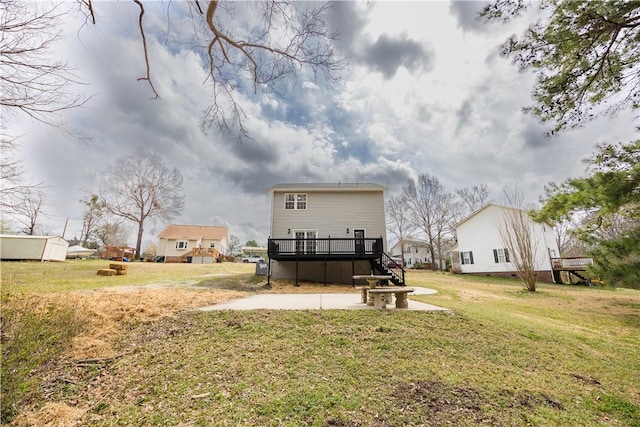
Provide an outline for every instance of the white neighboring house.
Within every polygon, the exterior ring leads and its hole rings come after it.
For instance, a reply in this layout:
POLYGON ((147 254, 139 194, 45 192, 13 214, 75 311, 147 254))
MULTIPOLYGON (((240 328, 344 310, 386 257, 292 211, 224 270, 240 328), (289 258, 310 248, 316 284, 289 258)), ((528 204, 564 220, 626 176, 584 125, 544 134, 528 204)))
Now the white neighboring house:
POLYGON ((57 236, 41 236, 19 235, 0 235, 0 258, 3 260, 26 260, 49 261, 64 261, 67 254, 68 242, 61 237, 57 236))
MULTIPOLYGON (((386 255, 386 232, 384 198, 385 187, 370 183, 290 183, 273 185, 270 189, 271 201, 270 237, 268 241, 269 278, 304 280, 328 283, 353 283, 352 276, 366 274, 397 274, 386 269, 391 258, 386 255)), ((404 280, 400 270, 399 276, 391 280, 396 283, 404 280)))
MULTIPOLYGON (((457 247, 451 252, 452 260, 452 268, 454 272, 468 273, 512 277, 516 276, 515 266, 511 261, 509 252, 502 240, 500 232, 507 211, 511 208, 494 204, 489 204, 475 212, 456 225, 457 247)), ((531 223, 533 245, 536 246, 535 257, 535 270, 538 274, 538 280, 548 282, 554 282, 551 258, 559 257, 560 252, 557 243, 553 226, 533 221, 527 216, 531 223)))
MULTIPOLYGON (((414 268, 414 264, 419 261, 421 265, 427 264, 431 265, 431 255, 428 244, 424 242, 413 240, 404 240, 404 266, 408 268, 414 268)), ((396 242, 391 248, 392 257, 400 259, 402 258, 402 252, 400 242, 396 242)))
POLYGON ((226 255, 228 243, 228 227, 224 226, 177 225, 170 224, 158 235, 159 241, 157 256, 164 257, 164 262, 183 262, 187 256, 191 256, 192 262, 197 263, 205 263, 214 262, 213 258, 217 258, 217 254, 226 255))

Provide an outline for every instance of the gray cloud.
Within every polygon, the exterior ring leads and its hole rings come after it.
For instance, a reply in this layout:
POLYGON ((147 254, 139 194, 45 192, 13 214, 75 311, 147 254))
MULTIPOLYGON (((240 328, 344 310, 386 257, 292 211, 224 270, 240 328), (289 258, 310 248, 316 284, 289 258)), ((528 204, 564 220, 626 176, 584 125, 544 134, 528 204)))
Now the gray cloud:
POLYGON ((381 72, 385 78, 389 79, 393 77, 399 68, 403 67, 412 72, 421 71, 430 71, 433 67, 433 59, 434 53, 428 45, 410 39, 405 35, 391 37, 386 34, 381 34, 375 42, 365 47, 359 54, 358 59, 360 63, 368 66, 374 70, 381 72))
POLYGON ((434 58, 434 52, 430 45, 412 39, 405 34, 397 35, 380 34, 376 40, 372 42, 367 37, 364 30, 368 22, 367 15, 372 6, 368 5, 363 7, 356 2, 341 1, 332 3, 333 7, 333 13, 330 18, 330 23, 339 36, 337 46, 350 58, 351 62, 366 66, 380 73, 387 79, 392 78, 401 66, 412 72, 429 71, 433 68, 434 58))
POLYGON ((339 48, 346 52, 351 53, 351 48, 359 39, 363 30, 367 23, 367 12, 370 7, 361 5, 356 2, 348 1, 332 1, 332 12, 328 17, 328 22, 332 31, 338 35, 337 44, 339 48))
POLYGON ((466 125, 468 125, 471 120, 471 116, 473 113, 473 107, 471 99, 466 99, 459 108, 456 112, 457 123, 455 132, 456 136, 466 125))
POLYGON ((521 133, 525 145, 532 148, 542 148, 550 144, 551 140, 544 134, 550 129, 541 123, 534 117, 528 116, 527 121, 521 133))
POLYGON ((475 32, 483 32, 488 31, 489 28, 485 22, 484 24, 478 14, 487 3, 483 1, 461 0, 454 0, 450 2, 449 10, 451 14, 457 18, 458 26, 464 30, 475 32))

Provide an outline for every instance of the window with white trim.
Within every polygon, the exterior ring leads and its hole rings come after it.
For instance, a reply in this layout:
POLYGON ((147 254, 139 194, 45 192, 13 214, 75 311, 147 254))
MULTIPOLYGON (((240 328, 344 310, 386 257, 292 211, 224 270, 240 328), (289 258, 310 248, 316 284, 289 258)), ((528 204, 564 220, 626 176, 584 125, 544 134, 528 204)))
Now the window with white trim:
POLYGON ((460 257, 462 265, 463 264, 474 264, 472 251, 467 251, 465 252, 460 252, 460 257))
POLYGON ((493 251, 494 259, 495 263, 506 263, 510 262, 509 253, 507 248, 501 248, 499 249, 494 249, 493 251))
POLYGON ((175 248, 178 250, 186 250, 188 246, 188 241, 186 240, 177 240, 176 243, 175 248))
POLYGON ((316 241, 317 234, 317 230, 297 230, 293 232, 296 239, 296 252, 301 253, 315 253, 316 249, 317 239, 316 241))
POLYGON ((307 193, 285 193, 285 210, 306 210, 307 206, 307 193))

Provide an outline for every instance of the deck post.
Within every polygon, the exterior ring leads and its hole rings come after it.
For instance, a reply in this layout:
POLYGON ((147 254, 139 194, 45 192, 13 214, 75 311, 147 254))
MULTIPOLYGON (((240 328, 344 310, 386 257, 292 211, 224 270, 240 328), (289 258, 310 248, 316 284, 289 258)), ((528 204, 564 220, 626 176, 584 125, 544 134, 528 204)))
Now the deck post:
POLYGON ((353 277, 355 274, 355 262, 354 258, 351 259, 352 263, 352 287, 355 287, 355 279, 353 279, 353 277))
POLYGON ((268 275, 267 273, 268 278, 267 285, 266 287, 270 289, 271 287, 270 283, 271 269, 271 258, 269 258, 268 263, 268 275))
POLYGON ((324 261, 324 285, 326 288, 327 284, 327 261, 325 256, 324 261))

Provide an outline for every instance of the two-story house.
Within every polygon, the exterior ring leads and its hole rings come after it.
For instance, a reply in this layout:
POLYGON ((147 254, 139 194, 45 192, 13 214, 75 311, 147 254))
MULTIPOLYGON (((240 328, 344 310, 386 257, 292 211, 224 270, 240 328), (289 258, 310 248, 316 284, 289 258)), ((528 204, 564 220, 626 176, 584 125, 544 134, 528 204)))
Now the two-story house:
POLYGON ((402 242, 397 241, 391 248, 391 253, 393 258, 398 259, 403 258, 403 265, 407 268, 415 268, 415 266, 422 266, 419 268, 429 268, 433 269, 433 266, 431 258, 431 252, 428 244, 427 243, 415 240, 406 240, 402 242))
MULTIPOLYGON (((451 254, 453 271, 457 272, 510 277, 516 277, 515 267, 508 249, 501 234, 505 232, 505 221, 509 221, 508 211, 515 208, 489 204, 476 211, 456 225, 457 247, 451 254)), ((536 222, 529 218, 525 211, 523 216, 529 224, 529 228, 531 235, 531 244, 535 262, 535 270, 539 281, 554 282, 554 269, 551 260, 560 256, 553 226, 545 223, 536 222)))
POLYGON ((386 232, 384 204, 384 187, 376 184, 366 183, 291 183, 275 185, 269 188, 271 199, 270 237, 268 241, 268 253, 269 259, 268 278, 304 280, 327 283, 353 283, 352 276, 372 273, 393 275, 393 283, 404 284, 404 271, 400 268, 389 268, 391 259, 386 253, 386 232))
POLYGON ((181 262, 208 263, 215 262, 220 254, 226 254, 228 242, 228 228, 223 226, 179 225, 171 224, 166 227, 158 236, 159 240, 157 255, 165 262, 181 262))

